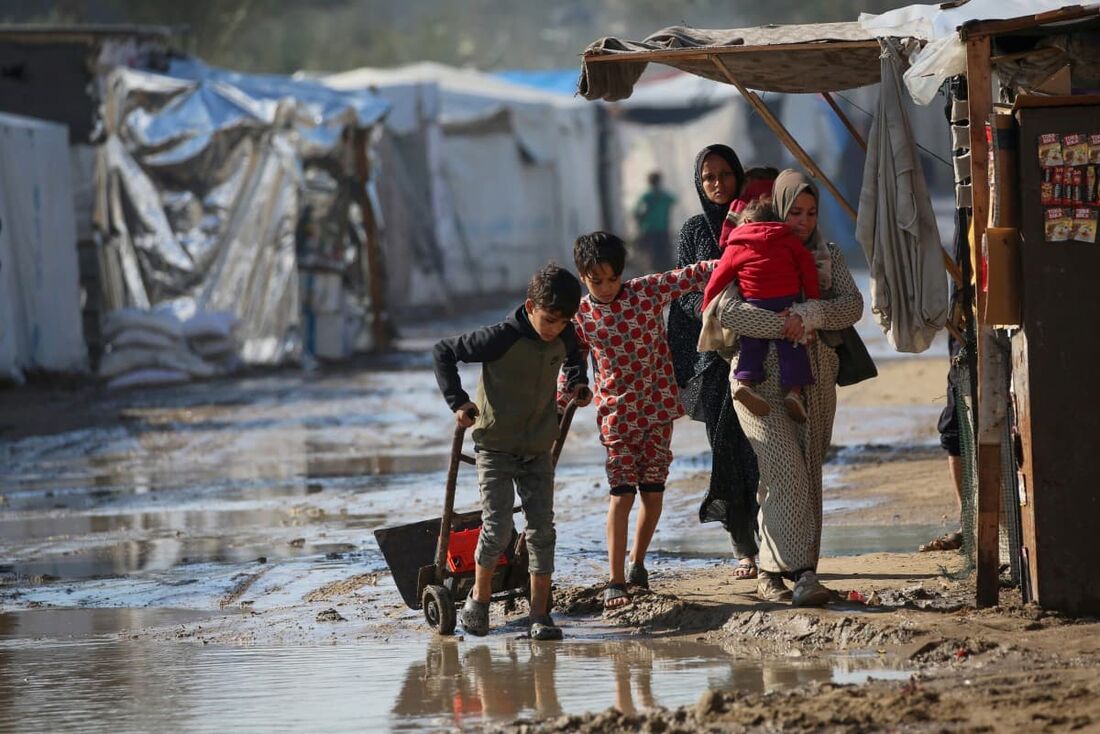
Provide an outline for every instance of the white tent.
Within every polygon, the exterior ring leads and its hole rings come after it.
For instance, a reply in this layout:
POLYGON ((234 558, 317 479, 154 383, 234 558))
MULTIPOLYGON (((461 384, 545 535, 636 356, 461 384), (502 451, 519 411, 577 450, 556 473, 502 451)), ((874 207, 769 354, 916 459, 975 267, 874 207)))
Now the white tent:
POLYGON ((24 370, 42 370, 61 373, 77 373, 87 371, 87 354, 83 336, 73 197, 67 127, 60 124, 0 113, 0 377, 20 381, 24 370))
MULTIPOLYGON (((427 151, 427 180, 416 183, 415 192, 424 197, 423 216, 433 216, 442 272, 436 272, 427 263, 408 269, 405 304, 439 303, 451 297, 521 290, 535 268, 550 259, 570 262, 572 242, 576 235, 599 227, 602 221, 597 175, 598 157, 596 108, 577 100, 516 85, 485 74, 427 62, 394 69, 360 69, 326 77, 323 81, 336 89, 372 89, 395 104, 410 86, 436 85, 439 107, 434 122, 423 104, 419 109, 428 128, 437 124, 441 132, 440 148, 427 151)), ((386 241, 388 262, 403 242, 386 241)))

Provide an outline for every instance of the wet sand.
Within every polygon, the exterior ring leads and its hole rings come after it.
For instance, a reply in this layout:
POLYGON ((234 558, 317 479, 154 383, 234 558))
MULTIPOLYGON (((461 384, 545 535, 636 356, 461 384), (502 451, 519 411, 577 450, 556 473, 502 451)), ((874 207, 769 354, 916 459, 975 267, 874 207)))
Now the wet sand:
MULTIPOLYGON (((0 480, 0 638, 39 657, 54 650, 47 641, 93 634, 100 640, 165 651, 196 643, 257 651, 391 645, 416 652, 435 644, 418 611, 404 607, 369 531, 379 526, 421 520, 438 513, 438 494, 450 429, 414 331, 405 355, 321 375, 269 374, 166 391, 123 395, 32 389, 0 392, 0 480), (113 607, 163 613, 112 615, 113 607)), ((903 552, 954 524, 954 498, 944 456, 936 444, 935 417, 943 406, 945 357, 882 360, 877 381, 841 390, 835 453, 827 467, 825 553, 820 572, 839 600, 822 611, 762 605, 753 595, 754 582, 734 580, 719 528, 699 525, 693 516, 707 479, 705 439, 697 423, 678 422, 675 447, 678 458, 652 560, 652 590, 627 609, 604 615, 596 598, 604 572, 602 466, 589 414, 579 414, 558 478, 561 563, 555 597, 574 644, 612 644, 582 662, 590 669, 645 640, 682 640, 725 650, 734 658, 774 662, 821 660, 834 653, 879 656, 914 673, 903 680, 850 684, 826 671, 759 688, 694 679, 685 690, 698 689, 699 705, 646 712, 669 701, 642 696, 624 711, 578 715, 585 707, 517 706, 527 731, 745 730, 842 731, 1069 731, 1100 727, 1100 628, 1095 620, 1072 620, 1020 604, 1018 590, 1004 590, 1000 608, 975 610, 971 580, 958 553, 903 552)), ((515 647, 524 614, 495 608, 490 656, 535 655, 540 644, 515 647)), ((506 705, 493 717, 450 711, 445 727, 478 727, 510 720, 506 705)), ((460 491, 460 504, 472 504, 472 484, 460 491)), ((438 698, 445 707, 460 699, 453 691, 438 698)), ((486 670, 502 669, 493 656, 486 670)))

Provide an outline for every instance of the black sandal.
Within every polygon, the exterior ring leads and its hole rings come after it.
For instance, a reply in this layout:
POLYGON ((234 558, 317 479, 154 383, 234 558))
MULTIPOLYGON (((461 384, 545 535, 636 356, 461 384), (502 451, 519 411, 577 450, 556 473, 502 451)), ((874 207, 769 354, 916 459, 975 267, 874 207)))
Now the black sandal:
POLYGON ((632 603, 632 598, 628 592, 625 584, 612 583, 607 586, 602 593, 601 598, 605 610, 610 610, 619 609, 628 606, 632 603), (609 606, 609 602, 625 598, 627 601, 621 604, 609 606))
POLYGON ((629 563, 627 581, 628 583, 645 589, 649 589, 649 576, 647 571, 643 564, 639 563, 629 563))

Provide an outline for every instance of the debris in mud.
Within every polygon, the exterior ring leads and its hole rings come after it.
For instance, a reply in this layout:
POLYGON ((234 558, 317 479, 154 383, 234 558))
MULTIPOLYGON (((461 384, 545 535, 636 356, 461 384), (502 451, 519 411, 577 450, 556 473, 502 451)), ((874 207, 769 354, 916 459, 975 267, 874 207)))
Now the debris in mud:
POLYGON ((257 580, 266 573, 268 569, 266 568, 254 574, 240 574, 233 578, 237 581, 232 589, 219 600, 219 608, 224 608, 227 606, 237 603, 240 599, 257 580))
POLYGON ((707 630, 719 628, 728 617, 728 610, 720 606, 709 607, 691 602, 686 602, 674 595, 658 593, 647 589, 631 587, 632 603, 612 610, 604 610, 601 599, 603 585, 589 587, 553 588, 554 607, 566 615, 586 615, 603 614, 604 618, 620 626, 667 630, 707 630))
POLYGON ((311 520, 318 520, 322 519, 326 516, 326 512, 322 508, 311 505, 296 505, 289 510, 288 514, 292 517, 304 517, 311 520))
POLYGON ((721 629, 725 636, 770 647, 810 650, 868 648, 908 643, 913 638, 913 631, 902 627, 882 627, 848 616, 837 616, 831 613, 771 611, 736 612, 721 629))
POLYGON ((964 662, 972 656, 998 649, 1000 645, 985 640, 977 639, 956 640, 952 639, 936 639, 929 641, 922 645, 909 655, 910 660, 923 664, 943 664, 953 662, 964 662))
POLYGON ((341 622, 348 621, 333 608, 329 608, 320 612, 316 616, 316 622, 341 622))
POLYGON ((332 582, 310 592, 303 597, 303 601, 310 602, 328 601, 348 595, 365 586, 373 586, 377 584, 379 576, 377 573, 368 573, 354 576, 350 578, 332 582))
POLYGON ((300 548, 304 547, 305 543, 305 538, 299 537, 288 541, 288 545, 295 548, 300 548))
POLYGON ((923 585, 917 584, 906 588, 886 590, 874 593, 876 605, 893 608, 907 608, 925 611, 936 611, 948 613, 958 611, 968 606, 962 597, 939 593, 928 590, 923 585))

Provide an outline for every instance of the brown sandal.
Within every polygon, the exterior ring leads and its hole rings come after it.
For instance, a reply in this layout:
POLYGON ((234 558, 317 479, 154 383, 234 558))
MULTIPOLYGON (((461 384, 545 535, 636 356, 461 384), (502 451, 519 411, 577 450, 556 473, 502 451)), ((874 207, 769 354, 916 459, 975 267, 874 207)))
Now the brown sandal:
POLYGON ((752 557, 741 558, 733 573, 733 578, 740 580, 748 580, 758 578, 758 570, 755 562, 752 557))

